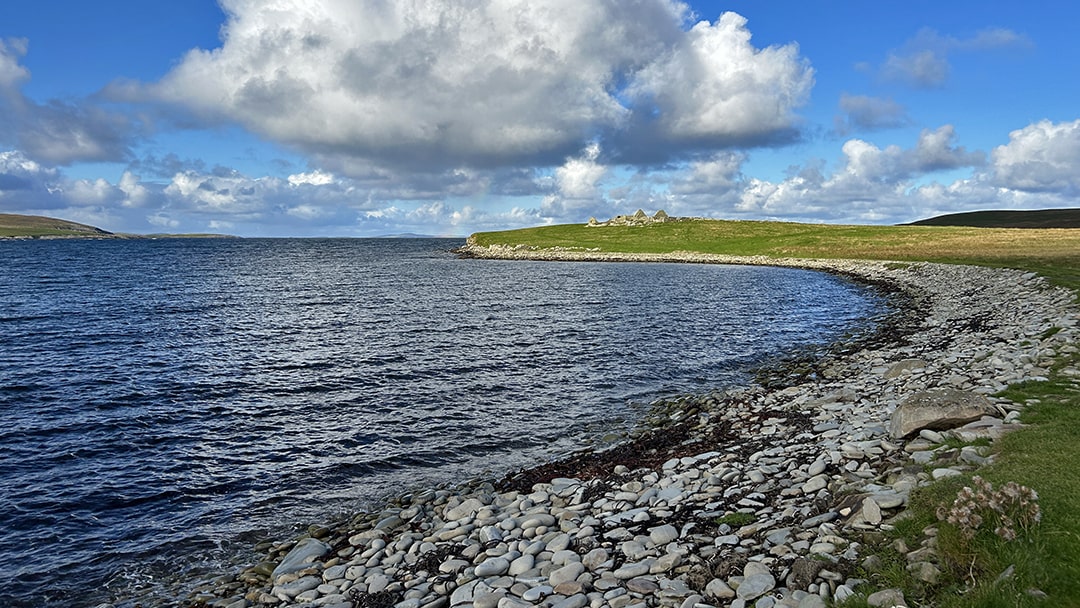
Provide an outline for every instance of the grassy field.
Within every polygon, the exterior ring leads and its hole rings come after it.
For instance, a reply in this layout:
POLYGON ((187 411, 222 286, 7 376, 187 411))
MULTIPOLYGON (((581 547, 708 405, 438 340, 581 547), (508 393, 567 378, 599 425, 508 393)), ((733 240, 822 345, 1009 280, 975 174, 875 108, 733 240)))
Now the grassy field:
MULTIPOLYGON (((1011 481, 1037 490, 1043 521, 1015 540, 1005 541, 991 533, 981 533, 970 541, 936 520, 937 507, 950 504, 961 487, 971 483, 971 476, 948 479, 916 493, 906 519, 878 549, 886 569, 865 575, 877 587, 890 586, 903 588, 910 605, 950 607, 1080 606, 1080 457, 1080 378, 1066 372, 1080 367, 1080 355, 1068 352, 1059 360, 1046 381, 1030 381, 1011 387, 1004 395, 1017 402, 1029 404, 1021 420, 1030 425, 996 443, 996 463, 977 472, 996 487, 1011 481), (898 538, 917 549, 925 526, 940 524, 939 549, 942 578, 935 586, 915 580, 906 570, 906 561, 889 546, 898 538)), ((556 226, 473 235, 479 245, 493 244, 595 248, 610 252, 654 252, 691 251, 720 254, 802 258, 836 258, 964 263, 1031 270, 1080 293, 1080 229, 1005 229, 911 226, 844 226, 702 220, 639 226, 586 227, 582 225, 556 226)), ((842 605, 848 607, 867 606, 864 599, 857 596, 842 605)))
POLYGON ((474 237, 479 245, 501 244, 510 245, 525 244, 538 247, 571 247, 596 248, 602 251, 664 253, 678 251, 785 258, 865 259, 956 263, 1027 268, 1037 271, 1060 284, 1080 289, 1080 229, 995 229, 962 227, 829 225, 747 221, 695 220, 636 226, 588 227, 582 224, 548 226, 510 231, 477 233, 474 237))
POLYGON ((112 234, 95 227, 65 220, 41 216, 32 216, 12 214, 0 214, 0 237, 108 237, 112 234))

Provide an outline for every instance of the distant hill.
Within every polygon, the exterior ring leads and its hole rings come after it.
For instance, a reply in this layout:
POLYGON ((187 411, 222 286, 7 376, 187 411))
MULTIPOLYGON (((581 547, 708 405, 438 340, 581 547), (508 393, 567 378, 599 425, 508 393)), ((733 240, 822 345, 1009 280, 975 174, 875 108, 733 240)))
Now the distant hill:
POLYGON ((12 214, 0 214, 0 237, 16 237, 31 238, 54 237, 109 238, 117 238, 119 235, 92 226, 50 217, 12 214))
POLYGON ((147 234, 114 233, 92 226, 50 217, 0 213, 0 239, 10 238, 23 239, 78 238, 101 239, 151 239, 174 238, 238 238, 227 235, 206 233, 176 234, 169 233, 147 234))
POLYGON ((1022 211, 999 210, 970 212, 944 215, 913 222, 906 225, 927 226, 953 226, 999 228, 1080 228, 1080 209, 1058 209, 1022 211))

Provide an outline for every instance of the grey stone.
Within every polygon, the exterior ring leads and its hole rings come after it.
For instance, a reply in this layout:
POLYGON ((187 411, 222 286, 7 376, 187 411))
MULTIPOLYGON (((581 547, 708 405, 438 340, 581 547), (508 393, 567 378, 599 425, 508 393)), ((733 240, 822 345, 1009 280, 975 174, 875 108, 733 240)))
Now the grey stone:
POLYGON ((575 562, 553 571, 549 575, 549 584, 554 587, 562 583, 576 580, 585 570, 584 565, 579 562, 575 562))
POLYGON ((660 586, 654 581, 644 578, 633 578, 625 583, 627 589, 632 592, 644 595, 649 595, 653 594, 660 589, 660 586))
POLYGON ((558 535, 547 543, 546 550, 550 551, 554 553, 560 551, 568 549, 572 541, 571 537, 567 534, 563 533, 558 535))
POLYGON ((815 493, 827 487, 828 483, 828 477, 822 474, 820 474, 811 478, 803 484, 802 491, 807 494, 815 493))
POLYGON ((567 598, 553 605, 552 608, 583 608, 589 604, 589 598, 583 594, 578 594, 567 598))
POLYGON ((705 586, 705 592, 707 596, 719 599, 727 599, 734 598, 736 594, 722 579, 713 579, 705 586))
POLYGON ((647 574, 651 567, 650 560, 645 560, 647 561, 625 564, 612 573, 616 578, 625 580, 630 579, 647 574))
POLYGON ((522 594, 522 599, 528 602, 536 602, 553 593, 553 587, 549 585, 540 585, 529 589, 529 590, 522 594))
POLYGON ((901 401, 891 417, 890 433, 893 438, 902 438, 911 436, 924 429, 939 430, 947 430, 979 419, 990 410, 991 404, 985 396, 950 388, 938 388, 912 394, 901 401))
POLYGON ((926 367, 927 363, 920 359, 906 359, 893 364, 884 375, 884 379, 894 379, 902 375, 906 372, 912 371, 926 367))
POLYGON ((862 517, 868 524, 875 525, 881 524, 882 518, 880 507, 873 497, 868 497, 863 500, 861 512, 862 517))
POLYGON ((585 567, 590 570, 595 570, 608 560, 610 556, 607 550, 603 548, 597 548, 592 550, 582 558, 582 562, 585 567))
POLYGON ((930 585, 936 585, 942 572, 935 566, 928 562, 918 562, 909 565, 908 570, 915 578, 930 585))
POLYGON ((473 608, 496 608, 501 600, 506 597, 505 592, 497 591, 499 592, 483 593, 475 595, 473 601, 473 608))
POLYGON ((471 498, 466 500, 456 507, 448 510, 444 513, 444 519, 448 521, 455 521, 474 516, 477 512, 485 506, 479 499, 471 498))
POLYGON ((509 565, 508 572, 511 576, 518 576, 532 569, 535 564, 535 556, 527 554, 514 559, 509 565))
POLYGON ((735 591, 738 598, 747 601, 754 600, 774 588, 776 583, 775 578, 770 574, 754 574, 745 578, 735 591))
POLYGON ((945 479, 943 478, 959 476, 963 473, 955 469, 949 468, 937 468, 932 471, 931 475, 934 480, 945 479))
POLYGON ((272 572, 271 579, 275 580, 280 576, 302 570, 310 565, 313 561, 329 552, 331 548, 326 544, 313 538, 306 538, 299 541, 272 572))
POLYGON ((294 598, 303 593, 314 589, 320 585, 321 581, 318 577, 312 576, 306 576, 291 582, 275 585, 273 591, 273 595, 283 596, 294 598))
POLYGON ((635 540, 627 541, 620 545, 620 549, 627 559, 634 560, 639 560, 649 553, 649 551, 644 544, 635 540))
POLYGON ((650 538, 653 543, 658 546, 662 546, 679 539, 679 531, 673 526, 668 524, 656 527, 650 530, 650 538))
POLYGON ((472 604, 474 597, 474 592, 479 582, 477 579, 456 588, 451 595, 450 602, 452 606, 464 604, 472 604))
POLYGON ((888 589, 876 592, 867 597, 867 603, 876 608, 892 608, 898 606, 906 608, 907 604, 901 590, 897 589, 888 589))
POLYGON ((482 562, 475 567, 475 572, 476 576, 481 577, 498 576, 507 572, 510 568, 510 563, 507 559, 500 557, 488 559, 482 562))

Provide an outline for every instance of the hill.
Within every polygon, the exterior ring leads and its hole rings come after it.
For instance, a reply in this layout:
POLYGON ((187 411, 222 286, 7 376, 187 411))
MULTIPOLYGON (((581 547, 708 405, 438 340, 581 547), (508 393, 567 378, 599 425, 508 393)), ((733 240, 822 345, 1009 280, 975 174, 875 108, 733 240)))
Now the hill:
POLYGON ((23 238, 117 238, 117 235, 96 227, 60 219, 42 216, 33 216, 13 214, 0 214, 0 237, 23 238))
POLYGON ((917 221, 905 225, 924 226, 953 226, 999 228, 1080 228, 1080 207, 1070 209, 1058 209, 1023 211, 1001 210, 979 211, 944 215, 917 221))
POLYGON ((184 233, 180 234, 168 233, 139 234, 123 233, 114 233, 92 226, 52 217, 0 213, 0 239, 43 239, 66 238, 112 239, 151 239, 174 238, 238 238, 228 235, 209 233, 184 233))

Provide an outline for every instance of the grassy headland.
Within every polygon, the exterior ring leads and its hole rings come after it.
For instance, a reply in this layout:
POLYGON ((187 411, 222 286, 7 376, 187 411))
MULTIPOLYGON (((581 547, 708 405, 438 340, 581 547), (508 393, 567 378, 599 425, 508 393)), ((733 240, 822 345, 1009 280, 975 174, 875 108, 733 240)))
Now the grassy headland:
MULTIPOLYGON (((907 571, 903 555, 891 549, 897 539, 917 548, 925 527, 939 524, 935 510, 956 498, 958 489, 971 483, 970 476, 946 479, 917 492, 903 522, 897 522, 894 535, 880 545, 885 571, 864 574, 877 585, 899 587, 918 605, 954 607, 1080 605, 1080 476, 1080 380, 1075 371, 1080 365, 1080 352, 1068 346, 1045 380, 1033 380, 1009 387, 1004 396, 1016 402, 1028 404, 1021 420, 1029 426, 995 443, 996 460, 976 473, 998 486, 1013 481, 1038 491, 1043 521, 1024 537, 1009 543, 990 533, 968 541, 944 530, 938 541, 944 575, 936 585, 926 585, 907 571)), ((1080 294, 1080 229, 1019 229, 919 226, 848 226, 742 221, 693 220, 635 226, 606 226, 562 225, 472 235, 476 244, 547 248, 594 249, 614 253, 663 253, 681 251, 746 256, 914 261, 969 264, 1030 270, 1080 294)), ((865 599, 856 596, 842 605, 865 606, 865 599)))
POLYGON ((856 259, 942 262, 1031 269, 1059 284, 1080 289, 1080 229, 999 229, 964 227, 830 225, 751 221, 685 220, 637 226, 612 226, 590 227, 582 224, 548 226, 508 231, 478 233, 472 236, 478 245, 523 245, 539 248, 565 247, 625 253, 664 253, 683 251, 728 255, 788 258, 856 259))
POLYGON ((116 238, 117 235, 92 226, 50 217, 12 214, 0 214, 0 238, 94 238, 116 238))
POLYGON ((52 217, 0 213, 0 239, 117 239, 198 238, 222 238, 228 235, 198 233, 184 234, 170 234, 166 233, 150 234, 136 234, 114 233, 92 226, 52 217))

